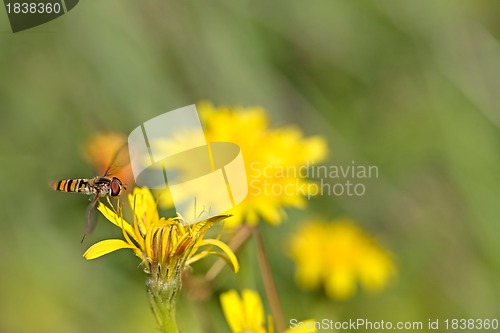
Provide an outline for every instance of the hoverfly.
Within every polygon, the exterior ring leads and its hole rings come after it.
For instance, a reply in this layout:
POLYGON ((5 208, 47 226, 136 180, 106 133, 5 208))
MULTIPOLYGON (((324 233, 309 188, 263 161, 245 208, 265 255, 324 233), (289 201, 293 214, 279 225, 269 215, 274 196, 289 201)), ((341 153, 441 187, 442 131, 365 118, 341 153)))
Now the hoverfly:
POLYGON ((118 155, 123 151, 129 149, 123 149, 128 145, 124 144, 115 154, 110 165, 103 175, 87 179, 87 178, 61 180, 57 182, 51 182, 50 187, 55 190, 66 192, 76 192, 90 195, 90 203, 86 210, 83 241, 86 235, 90 234, 95 228, 97 221, 97 209, 100 198, 105 197, 112 208, 113 206, 110 201, 110 197, 116 197, 119 201, 119 197, 123 190, 126 190, 126 186, 119 178, 109 175, 118 169, 118 155))

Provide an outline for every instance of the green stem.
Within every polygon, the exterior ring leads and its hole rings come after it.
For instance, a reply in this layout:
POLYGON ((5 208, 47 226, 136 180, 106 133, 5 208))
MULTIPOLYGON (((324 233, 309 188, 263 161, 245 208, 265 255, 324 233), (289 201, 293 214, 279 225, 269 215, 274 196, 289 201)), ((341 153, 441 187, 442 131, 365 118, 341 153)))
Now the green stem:
POLYGON ((172 280, 167 279, 163 280, 156 274, 150 274, 147 280, 146 286, 152 310, 155 316, 161 332, 168 333, 179 333, 176 320, 176 303, 181 287, 181 279, 180 275, 174 274, 175 278, 172 280))
POLYGON ((283 313, 281 307, 280 302, 277 291, 272 274, 270 265, 267 256, 261 231, 258 226, 253 229, 254 236, 256 241, 257 249, 257 256, 261 272, 262 279, 272 313, 275 319, 277 331, 280 332, 284 332, 286 328, 283 313))

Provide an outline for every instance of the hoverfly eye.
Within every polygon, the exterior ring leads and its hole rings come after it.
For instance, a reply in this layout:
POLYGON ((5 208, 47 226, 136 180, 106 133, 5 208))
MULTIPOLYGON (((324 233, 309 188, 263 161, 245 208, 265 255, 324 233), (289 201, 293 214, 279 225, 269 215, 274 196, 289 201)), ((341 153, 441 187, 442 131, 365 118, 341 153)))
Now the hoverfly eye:
POLYGON ((113 178, 111 182, 111 196, 117 196, 120 194, 122 186, 121 181, 117 178, 113 178))

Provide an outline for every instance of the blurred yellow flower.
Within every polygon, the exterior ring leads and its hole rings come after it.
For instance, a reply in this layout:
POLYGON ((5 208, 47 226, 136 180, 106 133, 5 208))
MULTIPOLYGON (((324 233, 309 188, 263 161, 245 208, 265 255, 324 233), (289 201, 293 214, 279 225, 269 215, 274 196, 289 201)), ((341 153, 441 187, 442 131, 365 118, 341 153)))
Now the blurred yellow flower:
MULTIPOLYGON (((241 298, 235 290, 230 290, 220 295, 220 299, 224 315, 232 333, 273 333, 274 330, 272 317, 268 316, 268 328, 265 327, 264 309, 259 295, 254 291, 246 289, 241 292, 241 298)), ((312 324, 310 325, 303 325, 303 328, 289 329, 282 333, 301 332, 305 333, 310 332, 316 332, 312 324)))
MULTIPOLYGON (((301 130, 294 126, 290 126, 273 129, 269 128, 268 117, 264 109, 259 107, 215 107, 206 101, 197 105, 198 111, 204 125, 207 142, 231 142, 236 144, 241 148, 246 170, 249 189, 248 197, 230 212, 233 216, 225 221, 226 226, 234 227, 244 223, 255 225, 261 218, 271 224, 278 224, 284 219, 284 207, 293 207, 300 208, 305 206, 307 196, 316 195, 317 187, 312 187, 307 179, 300 177, 299 170, 324 159, 327 149, 324 138, 317 136, 305 138, 301 130)), ((168 205, 167 199, 163 202, 168 205)))
POLYGON ((378 291, 384 288, 396 272, 395 265, 390 254, 379 246, 373 239, 366 234, 349 219, 338 219, 328 223, 324 221, 313 221, 303 224, 291 237, 289 241, 289 254, 296 264, 295 276, 298 284, 306 289, 315 289, 323 282, 327 296, 333 299, 344 300, 350 298, 355 294, 358 282, 368 291, 378 291))

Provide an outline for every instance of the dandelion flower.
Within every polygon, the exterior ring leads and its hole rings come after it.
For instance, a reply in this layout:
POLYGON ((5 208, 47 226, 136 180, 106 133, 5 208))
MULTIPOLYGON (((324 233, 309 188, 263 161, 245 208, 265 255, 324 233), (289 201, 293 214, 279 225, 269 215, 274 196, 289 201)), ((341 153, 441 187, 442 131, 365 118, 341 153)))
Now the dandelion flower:
POLYGON ((366 290, 372 292, 378 291, 384 288, 396 271, 394 263, 390 254, 379 246, 374 240, 367 235, 349 219, 339 219, 328 223, 324 221, 312 221, 304 224, 292 236, 289 241, 289 254, 296 265, 295 276, 298 284, 306 289, 314 289, 323 284, 328 298, 343 300, 350 298, 355 294, 358 282, 366 290))
POLYGON ((212 254, 223 257, 232 267, 234 271, 238 271, 238 263, 234 254, 226 244, 217 239, 205 239, 204 236, 209 227, 229 216, 225 215, 216 216, 193 225, 186 225, 181 217, 165 219, 159 216, 154 198, 148 188, 134 188, 134 193, 129 195, 129 202, 134 214, 134 220, 133 224, 126 222, 118 211, 118 214, 103 204, 99 205, 98 209, 109 221, 122 229, 124 239, 110 239, 101 241, 91 246, 83 255, 88 261, 120 249, 131 249, 140 259, 148 278, 146 284, 153 311, 160 326, 164 332, 177 332, 177 327, 175 321, 175 303, 181 288, 181 279, 183 271, 192 263, 212 254), (213 248, 219 248, 222 252, 214 251, 213 248), (200 250, 207 245, 208 249, 200 250))

